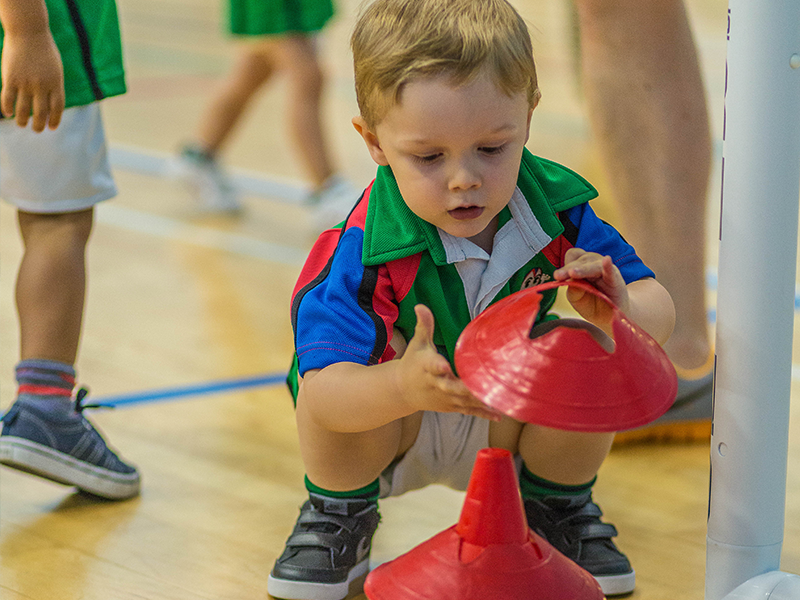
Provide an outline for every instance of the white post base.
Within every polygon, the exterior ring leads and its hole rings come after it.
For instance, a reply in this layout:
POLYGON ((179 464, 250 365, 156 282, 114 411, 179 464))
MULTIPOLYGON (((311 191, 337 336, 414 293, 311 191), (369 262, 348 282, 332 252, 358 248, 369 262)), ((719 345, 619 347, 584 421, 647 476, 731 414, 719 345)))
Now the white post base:
MULTIPOLYGON (((707 540, 706 567, 708 573, 713 573, 715 577, 706 577, 705 600, 729 600, 726 594, 744 582, 748 581, 747 577, 769 572, 774 572, 780 563, 781 549, 782 543, 760 546, 743 546, 726 544, 715 540, 708 536, 707 540)), ((799 594, 795 600, 800 600, 799 594)))
POLYGON ((772 571, 753 578, 742 584, 727 595, 723 600, 797 600, 800 596, 800 576, 778 571, 772 571))

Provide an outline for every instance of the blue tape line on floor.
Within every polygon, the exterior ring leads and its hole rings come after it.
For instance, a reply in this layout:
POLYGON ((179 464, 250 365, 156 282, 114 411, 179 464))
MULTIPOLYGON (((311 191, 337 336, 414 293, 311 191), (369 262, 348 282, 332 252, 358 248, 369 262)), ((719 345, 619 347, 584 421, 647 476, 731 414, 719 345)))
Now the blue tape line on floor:
POLYGON ((180 398, 203 395, 259 387, 265 387, 285 383, 286 373, 271 374, 215 381, 199 384, 124 394, 107 396, 96 396, 90 397, 88 404, 95 404, 114 407, 170 400, 180 398))

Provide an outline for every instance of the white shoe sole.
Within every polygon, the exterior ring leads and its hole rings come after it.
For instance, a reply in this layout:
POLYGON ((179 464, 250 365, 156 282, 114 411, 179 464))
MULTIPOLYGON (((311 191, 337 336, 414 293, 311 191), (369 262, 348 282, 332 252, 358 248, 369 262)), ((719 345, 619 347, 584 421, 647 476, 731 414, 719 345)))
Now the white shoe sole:
POLYGON ((350 583, 369 572, 369 559, 367 558, 355 566, 348 574, 347 580, 336 584, 327 584, 281 579, 275 578, 269 574, 267 591, 273 597, 285 600, 342 600, 348 596, 350 583))
POLYGON ((37 475, 58 483, 75 486, 82 490, 104 498, 119 500, 136 496, 140 490, 140 478, 137 472, 129 474, 117 473, 79 460, 69 455, 26 439, 12 436, 3 436, 0 440, 0 463, 18 470, 37 475))
POLYGON ((614 596, 632 593, 635 587, 635 571, 632 570, 630 573, 620 575, 606 576, 595 576, 595 578, 600 585, 604 596, 614 596))

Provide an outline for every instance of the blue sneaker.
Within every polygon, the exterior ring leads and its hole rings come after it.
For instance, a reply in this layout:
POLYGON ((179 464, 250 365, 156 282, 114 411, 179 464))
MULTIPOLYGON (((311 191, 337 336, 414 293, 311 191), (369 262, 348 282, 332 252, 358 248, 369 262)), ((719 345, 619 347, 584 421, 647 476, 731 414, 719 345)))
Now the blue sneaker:
POLYGON ((19 398, 2 418, 3 426, 0 436, 0 463, 19 470, 37 475, 59 483, 75 486, 81 490, 108 499, 125 499, 138 495, 140 487, 140 477, 136 468, 123 462, 108 446, 96 429, 83 415, 83 410, 90 406, 82 403, 87 391, 83 388, 78 391, 75 401, 75 410, 65 413, 44 410, 19 398))

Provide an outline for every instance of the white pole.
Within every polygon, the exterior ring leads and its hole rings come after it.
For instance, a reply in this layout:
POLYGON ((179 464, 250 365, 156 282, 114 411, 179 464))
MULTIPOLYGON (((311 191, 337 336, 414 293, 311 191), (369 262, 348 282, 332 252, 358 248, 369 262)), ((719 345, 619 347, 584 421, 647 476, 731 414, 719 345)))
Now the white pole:
MULTIPOLYGON (((705 600, 728 598, 770 598, 762 591, 746 592, 747 581, 779 568, 784 525, 798 216, 798 198, 800 194, 800 0, 730 0, 723 154, 722 199, 717 316, 714 423, 711 444, 711 480, 707 545, 705 600)), ((785 575, 790 581, 784 587, 796 585, 797 576, 785 575)))

